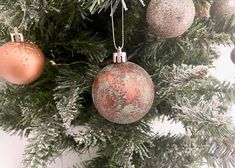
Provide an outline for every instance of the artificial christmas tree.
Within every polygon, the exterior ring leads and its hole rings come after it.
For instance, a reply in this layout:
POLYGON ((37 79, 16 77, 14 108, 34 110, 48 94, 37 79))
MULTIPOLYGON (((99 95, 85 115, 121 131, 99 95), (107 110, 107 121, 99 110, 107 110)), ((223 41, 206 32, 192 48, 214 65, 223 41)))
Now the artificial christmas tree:
MULTIPOLYGON (((46 58, 45 68, 42 76, 31 84, 18 86, 6 82, 0 91, 0 126, 5 131, 27 137, 30 143, 25 150, 25 158, 21 167, 28 168, 47 167, 51 161, 57 157, 66 149, 71 149, 80 154, 94 147, 98 150, 97 156, 84 163, 84 167, 97 168, 109 167, 164 168, 200 167, 205 164, 222 168, 232 168, 235 164, 235 152, 234 148, 235 138, 234 128, 227 114, 228 107, 235 101, 234 85, 220 82, 208 74, 208 69, 219 55, 214 48, 215 44, 231 45, 234 40, 234 29, 231 19, 219 20, 213 18, 196 18, 190 28, 182 36, 169 39, 164 39, 155 34, 151 33, 146 21, 146 8, 143 4, 149 4, 151 1, 89 0, 80 1, 74 0, 22 1, 5 1, 1 2, 0 27, 0 39, 7 41, 14 27, 19 27, 27 39, 32 41, 40 47, 46 58), (113 3, 113 11, 116 15, 114 22, 117 28, 115 33, 120 34, 125 31, 125 43, 124 48, 128 55, 128 60, 142 67, 151 76, 155 89, 155 97, 151 108, 147 114, 140 120, 130 124, 118 124, 108 121, 98 113, 92 100, 92 85, 101 70, 112 63, 113 44, 110 14, 111 3, 113 3), (160 117, 165 117, 177 122, 181 122, 186 130, 185 135, 165 135, 155 134, 151 128, 152 121, 160 117), (122 22, 122 5, 125 10, 125 27, 121 28, 122 22)), ((210 0, 194 0, 194 4, 198 6, 208 3, 210 0)), ((131 89, 135 90, 138 85, 138 78, 135 84, 131 89)), ((126 101, 126 95, 120 92, 121 98, 126 101)), ((123 41, 118 36, 116 41, 123 41)), ((113 84, 117 81, 112 80, 113 84)))

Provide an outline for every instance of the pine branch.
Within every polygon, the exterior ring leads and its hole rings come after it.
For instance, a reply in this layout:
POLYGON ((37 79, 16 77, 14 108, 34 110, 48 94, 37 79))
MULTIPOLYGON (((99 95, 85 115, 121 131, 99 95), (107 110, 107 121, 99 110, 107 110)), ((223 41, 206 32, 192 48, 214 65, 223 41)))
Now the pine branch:
POLYGON ((213 140, 210 136, 204 136, 206 135, 200 136, 173 136, 167 135, 169 136, 158 136, 154 138, 154 148, 150 151, 151 157, 142 162, 142 168, 151 168, 157 165, 158 168, 172 167, 179 168, 183 167, 187 168, 192 167, 196 167, 200 168, 201 166, 206 164, 210 167, 233 168, 235 163, 234 154, 235 150, 234 149, 234 135, 232 135, 233 139, 233 144, 230 140, 228 141, 218 143, 218 142, 213 140))
POLYGON ((98 152, 99 153, 103 156, 110 159, 110 161, 116 164, 117 165, 124 167, 130 167, 130 165, 134 165, 133 155, 134 153, 140 157, 142 159, 148 157, 148 149, 145 145, 146 142, 149 142, 151 134, 151 132, 148 125, 142 123, 141 122, 139 126, 131 127, 129 125, 129 128, 126 126, 120 128, 116 126, 110 128, 112 128, 110 133, 106 132, 109 130, 103 130, 105 134, 107 136, 106 140, 106 144, 102 144, 98 152), (117 149, 114 152, 113 149, 117 149))
POLYGON ((44 39, 44 43, 40 44, 41 46, 48 47, 45 43, 48 42, 49 38, 53 37, 53 39, 57 39, 58 33, 59 35, 62 29, 64 31, 73 29, 77 29, 77 27, 83 23, 83 19, 87 19, 87 15, 86 10, 82 6, 82 2, 75 0, 70 1, 66 0, 58 0, 60 1, 50 0, 46 1, 30 0, 16 0, 8 1, 10 0, 5 0, 0 2, 0 7, 1 11, 0 18, 0 26, 2 27, 0 35, 4 39, 9 36, 9 32, 12 32, 14 27, 18 27, 20 31, 24 32, 26 39, 33 41, 37 41, 42 42, 38 39, 44 39), (54 31, 58 29, 60 30, 60 31, 54 31))
POLYGON ((78 145, 76 149, 78 152, 82 152, 86 151, 90 148, 96 146, 98 147, 98 155, 108 158, 113 164, 118 166, 127 167, 131 165, 134 165, 133 154, 137 155, 143 159, 148 157, 148 150, 145 144, 146 142, 150 143, 150 137, 152 133, 149 127, 146 123, 142 122, 137 124, 129 125, 119 125, 108 122, 103 119, 99 116, 94 116, 92 121, 90 123, 88 129, 80 128, 78 127, 73 134, 70 133, 74 138, 78 145), (112 150, 115 149, 115 151, 112 150))
POLYGON ((150 158, 145 159, 141 164, 141 168, 151 168, 155 167, 162 168, 167 168, 171 167, 178 168, 188 168, 192 167, 197 168, 195 167, 201 168, 201 164, 199 167, 198 163, 201 163, 199 156, 200 156, 200 147, 197 146, 194 140, 187 136, 173 136, 169 135, 165 136, 161 136, 157 135, 153 140, 154 146, 150 151, 150 158))
POLYGON ((72 51, 73 49, 73 53, 77 53, 85 55, 89 60, 91 63, 94 62, 100 63, 101 62, 107 57, 107 50, 104 44, 106 43, 100 38, 96 35, 93 35, 93 37, 90 33, 86 32, 80 32, 75 40, 70 41, 69 43, 65 44, 65 47, 67 47, 71 48, 72 51))
POLYGON ((63 129, 60 121, 57 116, 53 116, 48 122, 43 124, 39 127, 35 128, 32 136, 29 140, 30 144, 26 147, 25 152, 25 157, 23 161, 23 168, 27 168, 31 167, 38 168, 42 168, 47 167, 50 161, 59 154, 63 151, 63 146, 64 140, 62 134, 63 136, 63 129))
POLYGON ((55 87, 53 97, 55 101, 57 110, 61 116, 65 128, 68 129, 71 127, 71 122, 80 114, 80 110, 84 108, 82 103, 84 102, 84 99, 82 95, 87 88, 84 82, 84 77, 80 74, 74 73, 69 67, 63 66, 64 67, 59 70, 59 74, 56 78, 56 85, 58 86, 55 87))
MULTIPOLYGON (((110 0, 86 0, 83 5, 87 6, 85 7, 90 9, 88 10, 93 14, 97 12, 101 12, 103 10, 107 10, 110 6, 112 1, 114 5, 113 4, 113 9, 114 13, 117 7, 120 3, 122 4, 125 10, 128 10, 128 6, 127 2, 129 1, 123 0, 112 0, 114 1, 110 0)), ((139 3, 143 5, 141 6, 145 6, 144 0, 139 0, 139 3)), ((137 2, 132 2, 135 3, 137 2)))
POLYGON ((53 108, 53 101, 52 97, 51 86, 46 85, 42 86, 43 84, 48 78, 44 75, 45 78, 41 81, 35 82, 34 85, 26 86, 18 86, 7 84, 1 91, 1 95, 0 99, 1 103, 0 114, 1 127, 6 131, 17 133, 21 135, 27 135, 36 127, 43 123, 46 119, 51 117, 54 113, 53 108))
POLYGON ((217 96, 221 103, 219 112, 225 114, 228 107, 235 99, 234 86, 229 83, 221 83, 217 80, 211 77, 206 77, 208 69, 208 67, 204 66, 187 66, 189 65, 175 66, 172 67, 166 66, 157 69, 155 73, 159 75, 153 75, 154 83, 158 89, 156 102, 157 106, 156 110, 161 114, 170 115, 170 116, 174 114, 172 110, 172 105, 170 104, 177 102, 177 98, 180 99, 185 96, 192 100, 196 98, 200 99, 203 94, 206 100, 210 100, 213 96, 217 96))
POLYGON ((185 84, 186 83, 194 79, 199 79, 205 77, 205 76, 208 72, 208 67, 201 65, 203 66, 195 66, 182 64, 181 66, 172 65, 174 66, 172 68, 168 67, 169 66, 163 68, 160 73, 160 75, 168 81, 170 85, 172 85, 176 87, 179 85, 185 84), (169 72, 169 68, 170 70, 172 72, 169 72))
POLYGON ((221 104, 218 97, 214 96, 211 100, 207 100, 203 97, 201 97, 198 101, 196 100, 190 100, 186 97, 182 98, 177 98, 179 99, 178 104, 173 107, 176 110, 175 115, 175 119, 177 119, 184 123, 185 127, 190 130, 193 134, 198 135, 202 134, 203 135, 207 135, 219 142, 221 142, 226 139, 230 137, 230 136, 233 131, 232 127, 231 118, 225 116, 220 114, 220 110, 221 110, 220 106, 221 104))
POLYGON ((215 22, 211 19, 201 18, 203 19, 196 19, 193 24, 185 34, 176 38, 170 39, 164 39, 156 38, 154 35, 150 34, 145 38, 147 38, 145 46, 140 54, 139 54, 142 59, 144 62, 149 63, 152 67, 155 64, 161 63, 161 65, 183 64, 206 65, 211 65, 214 59, 218 57, 218 52, 215 52, 214 48, 210 47, 213 45, 218 45, 222 44, 226 46, 231 45, 234 38, 233 32, 229 31, 234 28, 234 27, 231 21, 225 20, 221 20, 215 22), (141 57, 142 55, 145 55, 144 59, 141 57), (224 26, 218 26, 218 24, 224 26))
POLYGON ((234 16, 233 16, 229 18, 228 17, 217 19, 213 22, 215 22, 214 25, 214 31, 218 33, 226 33, 233 37, 234 40, 235 25, 234 20, 234 16))
MULTIPOLYGON (((160 71, 156 77, 156 87, 160 89, 157 93, 159 98, 165 98, 171 96, 175 96, 176 92, 178 92, 184 88, 190 85, 190 86, 196 83, 197 83, 198 80, 203 79, 208 72, 208 67, 204 66, 200 66, 184 65, 184 64, 180 66, 173 65, 172 67, 168 66, 163 67, 160 71)), ((153 79, 155 79, 155 76, 153 76, 153 79)))
POLYGON ((213 2, 210 0, 193 0, 194 3, 196 8, 200 7, 198 8, 202 7, 206 6, 205 5, 209 3, 210 4, 213 2))
POLYGON ((229 19, 217 20, 215 21, 211 19, 203 18, 201 19, 197 19, 193 25, 189 30, 186 35, 189 36, 186 38, 192 39, 196 42, 199 42, 199 44, 206 45, 208 46, 212 44, 222 44, 226 46, 231 44, 231 40, 233 37, 233 35, 231 31, 233 28, 233 26, 232 19, 228 20, 229 19))
MULTIPOLYGON (((231 136, 230 138, 225 140, 221 143, 213 140, 209 137, 205 136, 203 136, 201 142, 199 140, 198 144, 201 145, 201 157, 206 160, 208 167, 212 167, 229 168, 233 168, 235 165, 235 147, 234 149, 235 141, 234 132, 229 136, 231 136)), ((199 137, 196 138, 200 139, 199 137)))
POLYGON ((89 67, 86 71, 84 77, 85 75, 86 81, 86 83, 89 87, 91 92, 91 89, 93 82, 97 76, 101 69, 98 65, 94 64, 89 64, 88 67, 89 67))
POLYGON ((82 165, 74 166, 74 168, 97 168, 98 165, 98 167, 107 168, 120 168, 120 166, 114 163, 108 158, 100 156, 101 157, 97 157, 90 160, 81 164, 82 165))
POLYGON ((58 10, 56 6, 54 6, 55 4, 53 0, 49 1, 45 1, 41 3, 40 2, 35 0, 31 1, 21 1, 23 0, 17 1, 15 0, 11 2, 6 0, 6 1, 1 2, 1 8, 3 12, 1 13, 0 18, 1 23, 4 23, 8 28, 10 25, 10 28, 17 27, 19 26, 20 29, 27 29, 28 25, 29 25, 33 22, 38 22, 42 15, 51 10, 58 10), (39 5, 41 10, 38 10, 39 5), (31 21, 31 23, 28 22, 31 21))
POLYGON ((215 79, 211 77, 210 78, 202 80, 202 83, 198 87, 193 90, 196 93, 194 94, 203 95, 207 98, 205 99, 211 99, 214 95, 218 96, 219 100, 221 103, 221 113, 225 114, 228 108, 231 104, 235 102, 235 99, 234 84, 232 84, 228 82, 224 82, 222 83, 216 79, 215 79))

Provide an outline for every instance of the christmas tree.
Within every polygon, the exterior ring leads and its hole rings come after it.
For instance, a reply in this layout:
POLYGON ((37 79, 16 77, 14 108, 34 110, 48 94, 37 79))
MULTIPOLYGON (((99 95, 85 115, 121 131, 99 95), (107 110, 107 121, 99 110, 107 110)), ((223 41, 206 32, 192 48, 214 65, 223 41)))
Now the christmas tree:
MULTIPOLYGON (((222 83, 208 74, 208 70, 213 66, 213 61, 220 55, 214 46, 219 45, 231 45, 235 42, 234 33, 234 16, 235 9, 234 0, 195 0, 191 4, 190 0, 150 0, 140 1, 120 0, 1 0, 0 27, 0 34, 2 45, 10 40, 9 35, 16 26, 19 32, 23 33, 25 39, 37 45, 45 56, 45 67, 41 77, 31 83, 22 85, 13 84, 2 74, 3 70, 9 67, 12 62, 0 64, 0 77, 6 80, 1 82, 0 97, 0 126, 4 131, 27 137, 30 143, 25 150, 25 158, 21 167, 28 168, 47 167, 49 163, 61 154, 64 150, 69 149, 76 151, 79 155, 93 148, 97 148, 97 156, 83 163, 82 167, 93 168, 116 168, 120 167, 151 168, 173 168, 200 167, 205 164, 212 167, 229 168, 235 167, 235 133, 233 125, 227 111, 235 99, 235 86, 229 83, 222 83), (150 75, 154 85, 154 100, 147 114, 134 122, 126 123, 116 123, 106 119, 100 114, 100 110, 92 100, 92 84, 105 66, 112 65, 112 55, 115 50, 112 42, 120 43, 125 41, 123 51, 127 52, 128 60, 140 66, 150 75), (152 122, 158 118, 166 118, 172 121, 181 123, 186 130, 186 134, 174 135, 164 135, 153 133, 152 122), (174 22, 174 18, 180 11, 187 11, 187 25, 182 22, 183 17, 176 17, 178 22, 174 22), (155 15, 156 6, 163 2, 163 6, 155 15), (177 12, 177 5, 187 3, 177 12), (162 19, 168 17, 169 10, 172 20, 162 19), (110 18, 110 10, 114 20, 113 25, 110 18), (210 5, 212 9, 210 18, 208 12, 210 5), (171 9, 164 10, 167 5, 171 9), (116 35, 116 39, 112 37, 112 33, 116 35), (188 11, 188 4, 192 5, 188 11), (194 17, 196 7, 196 17, 194 17)), ((133 82, 132 87, 136 88, 141 84, 133 82)), ((147 86, 141 91, 146 94, 147 86)), ((6 58, 1 51, 1 59, 6 58)), ((138 100, 139 104, 145 101, 138 100)), ((136 108, 134 112, 139 112, 136 108)), ((114 114, 109 114, 112 118, 114 114)))

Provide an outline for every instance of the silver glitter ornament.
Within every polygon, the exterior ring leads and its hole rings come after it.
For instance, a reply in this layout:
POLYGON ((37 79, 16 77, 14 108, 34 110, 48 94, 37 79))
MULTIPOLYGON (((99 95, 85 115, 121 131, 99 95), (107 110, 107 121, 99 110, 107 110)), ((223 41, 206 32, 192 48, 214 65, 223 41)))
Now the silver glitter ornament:
POLYGON ((235 16, 235 0, 215 0, 211 7, 210 13, 212 17, 220 19, 223 18, 231 18, 234 14, 235 16))
POLYGON ((146 14, 146 17, 149 29, 152 33, 160 37, 165 38, 171 38, 179 36, 186 32, 188 28, 192 25, 195 15, 195 7, 193 1, 191 0, 151 0, 151 1, 148 6, 146 14))
POLYGON ((231 53, 231 59, 234 64, 235 64, 235 48, 234 48, 231 53))

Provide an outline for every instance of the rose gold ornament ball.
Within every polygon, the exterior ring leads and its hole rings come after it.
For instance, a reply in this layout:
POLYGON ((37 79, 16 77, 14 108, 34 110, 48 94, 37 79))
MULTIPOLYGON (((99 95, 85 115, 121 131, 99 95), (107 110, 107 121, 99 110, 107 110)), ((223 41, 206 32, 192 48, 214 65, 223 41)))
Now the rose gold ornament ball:
POLYGON ((45 61, 44 56, 40 49, 34 44, 29 42, 9 42, 0 47, 0 76, 6 80, 7 81, 14 84, 28 84, 34 81, 38 78, 39 78, 42 73, 44 69, 44 65, 45 61))
POLYGON ((216 0, 212 3, 210 13, 212 17, 220 19, 225 17, 230 18, 234 15, 235 15, 235 0, 216 0))
POLYGON ((196 8, 196 17, 200 18, 204 17, 209 18, 210 16, 210 12, 211 4, 207 2, 205 2, 207 3, 203 6, 199 8, 200 7, 196 8))
POLYGON ((129 62, 118 64, 111 64, 105 67, 98 75, 93 84, 92 89, 92 96, 95 106, 101 115, 108 120, 115 123, 122 124, 127 124, 135 122, 139 120, 145 116, 151 108, 154 98, 154 86, 151 78, 145 70, 136 64, 129 62))
POLYGON ((164 38, 171 38, 179 36, 186 32, 187 30, 192 24, 194 20, 195 14, 195 7, 193 1, 191 0, 151 0, 148 6, 146 14, 146 21, 147 21, 150 32, 151 32, 157 36, 164 38))

